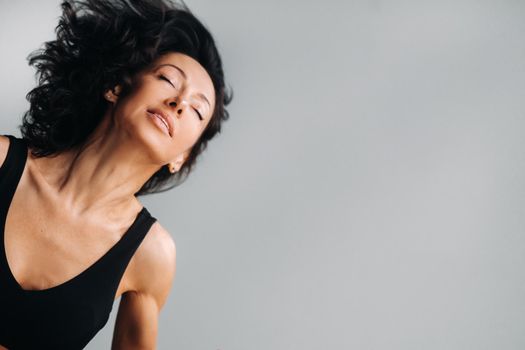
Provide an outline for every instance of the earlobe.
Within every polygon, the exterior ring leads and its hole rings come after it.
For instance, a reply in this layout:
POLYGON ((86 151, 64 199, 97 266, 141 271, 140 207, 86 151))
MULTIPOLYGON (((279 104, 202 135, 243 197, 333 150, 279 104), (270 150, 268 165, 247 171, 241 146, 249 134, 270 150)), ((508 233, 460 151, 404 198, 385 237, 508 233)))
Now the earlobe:
POLYGON ((112 89, 106 91, 104 95, 104 98, 108 101, 114 103, 118 100, 119 95, 121 91, 121 87, 119 84, 112 89))
POLYGON ((172 174, 179 171, 187 159, 189 155, 189 152, 187 151, 180 155, 172 162, 168 163, 168 168, 170 172, 172 174))
POLYGON ((179 171, 183 164, 183 162, 177 161, 175 162, 169 162, 167 166, 170 173, 173 174, 179 171))
POLYGON ((109 102, 115 103, 114 102, 116 101, 116 97, 111 91, 107 91, 104 95, 104 98, 109 102))
POLYGON ((179 171, 181 167, 182 167, 187 158, 186 153, 185 153, 177 157, 177 158, 174 163, 175 165, 176 171, 179 171))

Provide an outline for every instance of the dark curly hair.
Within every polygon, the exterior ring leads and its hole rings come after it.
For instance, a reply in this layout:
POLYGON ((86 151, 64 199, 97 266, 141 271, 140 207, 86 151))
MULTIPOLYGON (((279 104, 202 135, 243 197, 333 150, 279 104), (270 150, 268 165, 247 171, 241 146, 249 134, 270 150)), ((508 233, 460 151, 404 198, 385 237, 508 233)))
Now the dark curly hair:
POLYGON ((221 129, 221 123, 230 117, 225 107, 232 99, 231 89, 226 89, 221 59, 212 36, 202 23, 194 16, 183 2, 175 3, 168 0, 66 0, 61 3, 62 13, 56 31, 57 39, 45 43, 44 48, 31 53, 28 58, 29 64, 37 69, 38 85, 25 96, 30 103, 30 109, 24 114, 21 128, 22 136, 31 148, 33 155, 38 157, 49 156, 83 145, 101 121, 108 104, 103 97, 104 92, 118 85, 122 87, 121 94, 125 95, 131 91, 132 77, 162 55, 171 52, 183 53, 197 60, 208 73, 214 85, 216 105, 210 121, 199 139, 192 148, 186 161, 177 173, 172 174, 163 166, 141 187, 136 196, 164 191, 181 183, 194 167, 197 158, 205 149, 208 143, 221 129))

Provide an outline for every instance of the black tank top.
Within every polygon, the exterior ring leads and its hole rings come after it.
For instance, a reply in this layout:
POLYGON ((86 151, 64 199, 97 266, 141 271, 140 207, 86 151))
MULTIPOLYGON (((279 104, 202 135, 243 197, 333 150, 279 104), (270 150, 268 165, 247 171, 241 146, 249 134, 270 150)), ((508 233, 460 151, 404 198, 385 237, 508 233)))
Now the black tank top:
POLYGON ((143 207, 133 223, 122 237, 113 247, 91 266, 75 277, 57 286, 42 290, 23 290, 9 270, 4 247, 4 229, 8 210, 19 181, 24 170, 27 157, 27 146, 23 140, 9 135, 10 143, 6 159, 0 169, 0 344, 11 350, 28 349, 82 349, 108 321, 119 283, 131 258, 156 219, 143 207))

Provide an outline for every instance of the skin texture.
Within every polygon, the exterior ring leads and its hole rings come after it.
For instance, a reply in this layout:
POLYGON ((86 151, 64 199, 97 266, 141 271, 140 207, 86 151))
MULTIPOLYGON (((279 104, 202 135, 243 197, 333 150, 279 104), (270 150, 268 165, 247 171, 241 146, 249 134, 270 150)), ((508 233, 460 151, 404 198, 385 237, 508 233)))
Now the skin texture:
MULTIPOLYGON (((25 168, 7 216, 4 241, 10 269, 22 288, 42 290, 59 285, 75 277, 91 265, 121 238, 142 207, 133 194, 161 167, 172 161, 177 171, 181 167, 190 150, 206 127, 214 110, 215 94, 211 79, 202 66, 189 56, 177 53, 170 53, 161 57, 150 66, 135 76, 131 93, 121 99, 119 86, 104 93, 109 105, 103 120, 83 147, 65 152, 53 157, 34 158, 29 152, 25 168), (149 113, 153 108, 171 119, 172 128, 171 135, 166 133, 163 123, 149 113), (201 112, 201 120, 195 110, 201 112)), ((121 297, 111 349, 156 349, 158 315, 167 298, 175 275, 176 257, 175 243, 168 232, 157 221, 151 228, 131 260, 121 280, 115 298, 121 297)), ((9 139, 0 136, 0 165, 4 161, 9 143, 9 139)))

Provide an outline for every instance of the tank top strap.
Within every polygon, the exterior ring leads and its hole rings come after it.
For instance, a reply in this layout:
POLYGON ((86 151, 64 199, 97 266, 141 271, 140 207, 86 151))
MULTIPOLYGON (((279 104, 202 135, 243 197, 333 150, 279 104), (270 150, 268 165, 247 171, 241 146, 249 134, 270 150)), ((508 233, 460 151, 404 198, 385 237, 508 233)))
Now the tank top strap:
POLYGON ((0 168, 0 199, 0 220, 4 220, 20 179, 24 170, 27 159, 27 146, 24 140, 15 137, 11 135, 5 135, 10 139, 9 146, 6 157, 0 168))
POLYGON ((127 230, 121 239, 115 246, 111 249, 110 254, 116 254, 118 255, 124 253, 130 257, 134 254, 135 251, 143 240, 151 227, 156 220, 156 218, 152 216, 146 208, 147 207, 143 207, 132 224, 127 230))
POLYGON ((130 261, 136 251, 157 219, 151 215, 147 209, 143 207, 130 227, 118 242, 98 261, 90 267, 90 272, 83 277, 81 283, 84 287, 86 293, 90 287, 98 287, 92 292, 99 298, 105 301, 107 309, 111 310, 114 295, 116 294, 119 284, 130 261))

